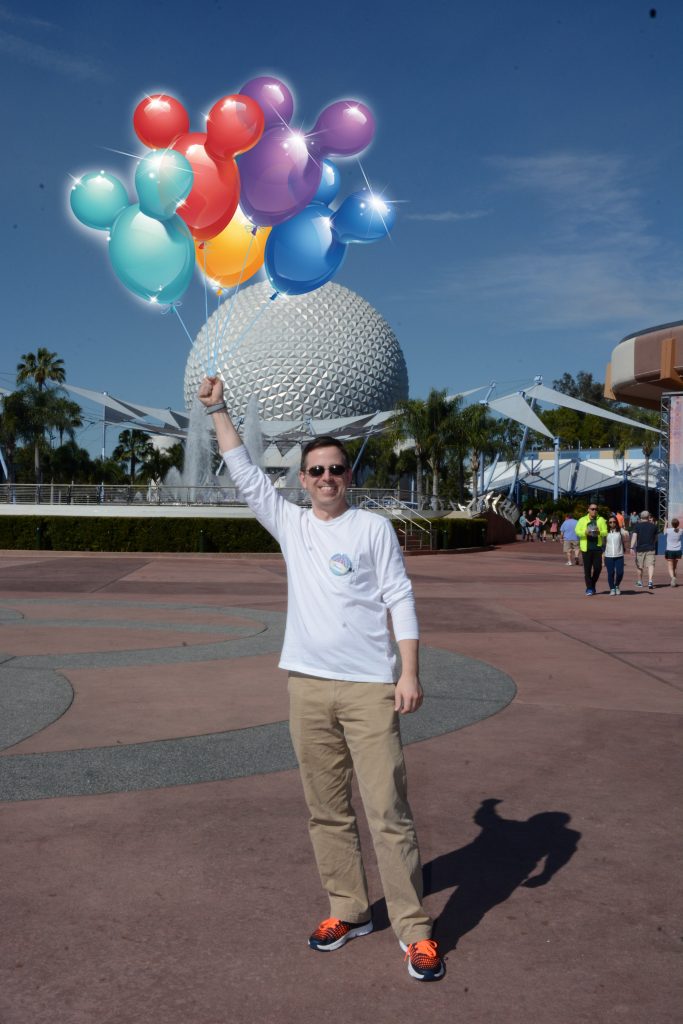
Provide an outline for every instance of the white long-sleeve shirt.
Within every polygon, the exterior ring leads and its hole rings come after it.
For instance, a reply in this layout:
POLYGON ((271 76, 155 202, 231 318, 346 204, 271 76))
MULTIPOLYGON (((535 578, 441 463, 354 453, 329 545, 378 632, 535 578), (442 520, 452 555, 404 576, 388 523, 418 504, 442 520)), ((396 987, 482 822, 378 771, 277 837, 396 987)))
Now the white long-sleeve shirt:
POLYGON ((222 453, 231 476, 256 518, 279 542, 287 565, 288 607, 284 642, 279 666, 284 669, 323 678, 384 683, 396 682, 396 658, 391 641, 387 615, 390 611, 395 639, 419 639, 413 594, 396 535, 390 522, 377 514, 354 508, 329 521, 317 518, 311 509, 302 509, 283 498, 260 468, 253 465, 244 446, 222 453))

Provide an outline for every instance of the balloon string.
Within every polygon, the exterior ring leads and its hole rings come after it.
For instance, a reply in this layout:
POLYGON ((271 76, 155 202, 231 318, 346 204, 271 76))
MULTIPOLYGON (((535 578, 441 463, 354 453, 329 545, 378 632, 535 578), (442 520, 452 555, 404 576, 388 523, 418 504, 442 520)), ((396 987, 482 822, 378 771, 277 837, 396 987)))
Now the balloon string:
POLYGON ((246 336, 251 330, 266 310, 277 298, 280 293, 274 292, 265 302, 252 320, 243 330, 224 354, 224 359, 233 354, 241 344, 246 336))
POLYGON ((235 287, 225 319, 221 329, 220 340, 218 336, 218 325, 217 328, 215 342, 211 357, 211 364, 214 376, 217 365, 219 347, 223 342, 231 320, 233 310, 247 264, 251 247, 256 234, 257 229, 255 226, 250 233, 250 238, 237 283, 235 287))
MULTIPOLYGON (((205 318, 205 328, 208 333, 209 329, 208 302, 208 286, 207 281, 206 258, 206 242, 202 242, 203 263, 204 285, 205 318)), ((208 364, 206 370, 208 377, 208 364)))
POLYGON ((177 317, 185 333, 189 340, 191 345, 194 345, 194 341, 189 332, 177 308, 177 304, 171 304, 171 308, 177 317))

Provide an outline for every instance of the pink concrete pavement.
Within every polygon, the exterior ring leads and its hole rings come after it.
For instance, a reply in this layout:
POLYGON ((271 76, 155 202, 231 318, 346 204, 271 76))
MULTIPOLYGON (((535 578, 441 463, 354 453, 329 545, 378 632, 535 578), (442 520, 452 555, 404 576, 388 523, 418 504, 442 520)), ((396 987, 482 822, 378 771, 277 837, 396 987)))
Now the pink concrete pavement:
MULTIPOLYGON (((466 729, 407 747, 411 791, 438 935, 447 951, 448 976, 435 986, 409 979, 381 902, 375 908, 377 932, 329 955, 309 952, 305 937, 327 910, 310 852, 296 771, 149 791, 0 804, 0 848, 4 925, 0 938, 0 1019, 3 1024, 229 1024, 280 1024, 343 1018, 361 1024, 423 1020, 477 1024, 677 1024, 680 1019, 680 751, 683 588, 585 598, 579 569, 564 566, 555 545, 518 545, 487 553, 410 559, 425 644, 489 662, 513 676, 519 694, 503 712, 466 729)), ((108 635, 104 602, 112 616, 125 619, 124 601, 191 603, 200 609, 176 614, 165 644, 212 642, 215 635, 188 633, 187 626, 219 623, 217 608, 285 609, 284 576, 279 559, 209 556, 97 556, 12 552, 0 557, 1 608, 16 608, 40 617, 65 620, 34 635, 34 653, 64 652, 66 620, 73 651, 108 635), (86 597, 94 607, 92 627, 79 626, 85 610, 65 614, 66 601, 86 597)), ((250 658, 235 676, 236 662, 141 668, 135 671, 87 668, 65 671, 75 690, 75 703, 60 720, 6 753, 0 764, 15 754, 112 742, 123 744, 281 718, 283 702, 271 654, 250 658), (216 680, 237 679, 228 696, 216 680)), ((20 631, 33 629, 30 618, 0 625, 0 650, 6 658, 22 648, 20 631)), ((363 833, 373 895, 382 898, 367 837, 363 833)))

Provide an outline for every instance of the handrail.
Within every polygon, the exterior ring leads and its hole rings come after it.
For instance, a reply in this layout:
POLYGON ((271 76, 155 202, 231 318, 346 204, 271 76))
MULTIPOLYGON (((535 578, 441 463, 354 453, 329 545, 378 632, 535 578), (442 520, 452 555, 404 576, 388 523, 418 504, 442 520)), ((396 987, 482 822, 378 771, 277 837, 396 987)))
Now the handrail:
MULTIPOLYGON (((106 484, 50 483, 41 484, 25 483, 0 483, 0 504, 60 505, 131 505, 148 506, 171 505, 202 506, 245 505, 234 486, 217 482, 199 486, 148 484, 106 484)), ((396 490, 384 488, 350 488, 347 492, 347 499, 352 506, 365 506, 374 501, 379 506, 409 508, 397 496, 396 490)), ((286 499, 298 504, 310 504, 310 500, 304 488, 277 488, 286 499)))

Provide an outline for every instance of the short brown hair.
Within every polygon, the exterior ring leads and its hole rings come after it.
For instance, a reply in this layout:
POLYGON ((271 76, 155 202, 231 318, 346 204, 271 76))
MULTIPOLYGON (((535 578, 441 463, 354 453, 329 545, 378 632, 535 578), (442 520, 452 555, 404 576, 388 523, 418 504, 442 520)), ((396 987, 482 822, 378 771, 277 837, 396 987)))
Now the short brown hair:
POLYGON ((346 467, 350 469, 350 460, 348 452, 343 443, 338 439, 328 435, 320 435, 308 442, 302 450, 300 468, 304 472, 306 468, 306 459, 308 454, 317 449, 327 447, 334 447, 338 449, 342 456, 346 467))

